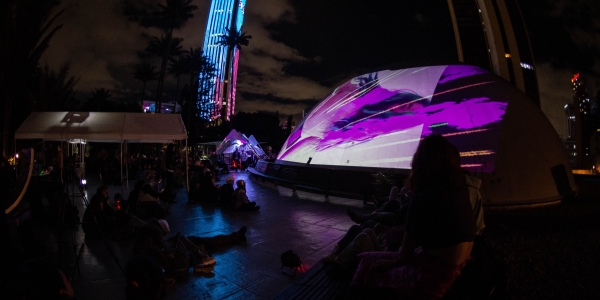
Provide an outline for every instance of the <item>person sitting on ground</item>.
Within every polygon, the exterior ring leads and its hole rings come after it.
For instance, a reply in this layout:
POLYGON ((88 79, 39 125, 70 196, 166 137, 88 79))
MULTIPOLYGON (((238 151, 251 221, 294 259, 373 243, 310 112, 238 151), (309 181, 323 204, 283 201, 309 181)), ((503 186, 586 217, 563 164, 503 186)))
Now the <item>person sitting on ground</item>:
POLYGON ((160 203, 159 194, 154 191, 150 185, 146 183, 141 187, 139 194, 137 206, 138 215, 140 218, 147 219, 151 218, 162 219, 169 212, 160 203))
POLYGON ((116 240, 123 240, 128 239, 133 237, 135 231, 133 225, 132 218, 128 211, 129 211, 129 205, 127 201, 122 201, 119 209, 115 213, 115 223, 114 227, 115 229, 111 237, 116 240))
MULTIPOLYGON (((358 224, 361 224, 369 220, 371 220, 377 223, 381 223, 387 226, 391 226, 400 225, 405 223, 406 214, 408 210, 411 197, 404 186, 398 196, 395 200, 390 200, 381 208, 369 214, 359 214, 347 208, 347 213, 351 220, 358 224)), ((392 189, 390 198, 394 192, 394 187, 392 189)))
POLYGON ((158 197, 161 201, 170 203, 174 203, 178 202, 175 199, 176 196, 173 190, 164 188, 162 186, 163 179, 161 175, 157 173, 154 178, 151 182, 150 185, 154 191, 158 194, 158 197))
POLYGON ((85 211, 82 222, 82 228, 87 238, 88 237, 100 237, 103 235, 109 235, 113 233, 115 224, 114 210, 108 206, 108 187, 104 185, 97 189, 96 194, 91 199, 88 206, 85 211))
POLYGON ((130 193, 128 198, 129 208, 129 213, 136 215, 138 214, 137 205, 138 205, 139 195, 141 190, 145 183, 145 181, 141 179, 137 180, 132 191, 130 193))
MULTIPOLYGON (((386 249, 386 234, 389 228, 382 224, 370 220, 360 225, 352 225, 342 239, 335 245, 334 249, 330 254, 323 258, 323 262, 334 263, 346 270, 352 270, 356 268, 357 259, 357 255, 364 252, 381 251, 386 249)), ((387 249, 389 251, 395 251, 391 249, 387 249)))
POLYGON ((393 293, 396 297, 437 299, 442 297, 454 282, 470 258, 476 231, 476 224, 463 171, 460 167, 460 156, 457 149, 442 136, 433 134, 421 141, 413 158, 411 175, 408 180, 408 185, 414 196, 409 208, 402 245, 398 252, 368 252, 359 255, 359 266, 351 283, 352 289, 350 294, 356 297, 370 296, 376 298, 381 294, 388 296, 393 293))
POLYGON ((201 184, 203 180, 204 174, 203 172, 204 166, 202 162, 199 158, 196 158, 194 165, 190 167, 189 172, 190 170, 190 179, 191 185, 190 189, 188 193, 188 202, 194 202, 199 201, 200 197, 201 189, 201 184))
POLYGON ((233 198, 235 202, 234 209, 240 211, 250 211, 259 210, 260 206, 256 205, 256 202, 252 201, 251 203, 247 197, 245 181, 243 180, 239 180, 236 182, 237 188, 233 194, 233 198))
POLYGON ((165 270, 165 275, 174 278, 177 272, 187 270, 192 266, 196 272, 210 272, 211 268, 216 262, 215 258, 208 255, 204 250, 200 249, 192 242, 184 236, 179 233, 173 238, 165 241, 164 236, 170 231, 168 224, 165 220, 159 220, 152 218, 137 230, 134 241, 134 247, 133 251, 135 255, 145 255, 153 259, 159 266, 165 270))
POLYGON ((219 199, 219 193, 221 186, 219 185, 215 185, 215 180, 214 173, 209 170, 204 173, 204 176, 201 182, 200 189, 200 201, 206 203, 217 203, 219 199))
MULTIPOLYGON (((404 224, 411 197, 411 194, 405 185, 401 190, 398 197, 396 198, 394 189, 396 188, 394 186, 390 193, 389 201, 382 205, 382 207, 369 214, 360 214, 348 209, 347 212, 351 220, 359 224, 369 220, 372 220, 376 222, 381 222, 389 226, 404 224), (398 202, 399 208, 394 208, 398 205, 394 204, 398 202), (395 198, 398 201, 390 201, 395 198), (394 203, 393 206, 389 203, 394 203)), ((480 192, 481 180, 473 176, 468 171, 463 170, 467 187, 469 192, 469 198, 473 209, 473 213, 476 219, 477 231, 477 235, 478 237, 482 235, 485 228, 483 208, 482 207, 482 197, 480 192)))
POLYGON ((372 196, 373 202, 377 208, 376 211, 392 211, 400 207, 401 201, 400 190, 395 184, 391 189, 388 197, 384 197, 379 199, 375 198, 375 196, 372 196))
POLYGON ((153 164, 149 163, 145 165, 144 173, 143 176, 145 183, 149 183, 153 180, 157 173, 152 167, 152 165, 153 164))
POLYGON ((220 202, 222 207, 226 207, 231 208, 234 206, 233 196, 234 190, 233 183, 234 185, 234 177, 230 176, 226 178, 226 182, 220 189, 220 202))

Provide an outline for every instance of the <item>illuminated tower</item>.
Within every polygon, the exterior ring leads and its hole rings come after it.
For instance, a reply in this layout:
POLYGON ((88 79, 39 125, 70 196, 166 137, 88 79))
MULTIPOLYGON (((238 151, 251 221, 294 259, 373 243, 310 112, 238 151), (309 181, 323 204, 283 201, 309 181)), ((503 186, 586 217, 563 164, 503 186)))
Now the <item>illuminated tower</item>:
POLYGON ((571 129, 569 138, 573 139, 575 143, 574 147, 575 159, 575 168, 589 168, 593 163, 590 154, 590 141, 591 137, 590 110, 591 106, 588 92, 585 86, 585 82, 581 75, 576 73, 571 80, 573 85, 573 103, 571 106, 571 113, 567 116, 572 123, 569 129, 571 129))
POLYGON ((207 56, 216 69, 215 76, 211 78, 204 78, 204 74, 199 74, 199 85, 197 103, 197 107, 200 117, 207 120, 214 120, 220 118, 224 112, 226 120, 234 113, 235 103, 235 94, 239 48, 228 49, 228 46, 220 44, 222 37, 227 35, 227 31, 240 31, 242 27, 244 18, 244 11, 246 0, 212 0, 207 23, 203 47, 203 54, 207 56), (232 53, 231 62, 231 69, 227 71, 227 59, 228 53, 232 53), (208 91, 204 94, 199 93, 208 85, 208 91))
POLYGON ((447 0, 449 7, 454 29, 459 61, 479 66, 505 78, 526 94, 539 106, 540 98, 532 51, 525 26, 517 0, 447 0))

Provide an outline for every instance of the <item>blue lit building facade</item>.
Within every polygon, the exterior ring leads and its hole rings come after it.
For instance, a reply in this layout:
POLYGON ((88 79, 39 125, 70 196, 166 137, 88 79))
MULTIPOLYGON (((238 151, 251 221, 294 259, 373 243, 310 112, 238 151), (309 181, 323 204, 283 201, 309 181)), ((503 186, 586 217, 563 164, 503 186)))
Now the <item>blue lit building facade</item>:
POLYGON ((230 116, 233 115, 235 106, 235 91, 237 75, 237 64, 240 50, 236 48, 232 49, 231 69, 227 73, 227 56, 229 52, 228 46, 219 44, 223 36, 227 35, 227 29, 231 30, 240 31, 242 27, 244 19, 244 9, 246 4, 246 0, 213 0, 210 8, 205 35, 203 47, 204 54, 216 68, 215 76, 211 78, 205 78, 203 74, 199 75, 197 106, 199 117, 208 120, 215 120, 221 117, 222 113, 225 113, 225 119, 229 120, 230 116), (230 78, 225 78, 228 73, 230 78))

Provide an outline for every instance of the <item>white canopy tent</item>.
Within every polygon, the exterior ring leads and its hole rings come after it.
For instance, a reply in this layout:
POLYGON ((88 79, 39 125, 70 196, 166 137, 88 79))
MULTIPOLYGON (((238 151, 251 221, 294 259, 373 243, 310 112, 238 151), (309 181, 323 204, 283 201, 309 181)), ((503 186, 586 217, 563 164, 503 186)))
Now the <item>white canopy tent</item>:
POLYGON ((24 122, 15 133, 15 139, 38 139, 64 141, 64 140, 83 139, 94 142, 122 142, 126 141, 140 143, 154 143, 169 142, 175 140, 187 140, 187 132, 179 114, 156 114, 113 112, 33 112, 24 122))
MULTIPOLYGON (((178 140, 186 140, 186 166, 188 157, 187 152, 187 131, 179 114, 158 114, 111 112, 33 112, 24 122, 15 133, 15 139, 41 139, 49 141, 62 141, 82 143, 89 142, 112 142, 121 144, 121 166, 123 162, 123 144, 126 152, 127 143, 168 143, 178 140)), ((186 186, 189 191, 188 175, 186 167, 186 186)))

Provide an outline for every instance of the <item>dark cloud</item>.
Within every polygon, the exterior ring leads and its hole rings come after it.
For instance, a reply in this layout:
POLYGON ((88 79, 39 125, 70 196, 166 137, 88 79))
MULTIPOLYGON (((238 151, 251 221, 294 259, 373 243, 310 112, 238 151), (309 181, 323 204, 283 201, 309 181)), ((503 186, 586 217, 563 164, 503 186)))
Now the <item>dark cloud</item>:
POLYGON ((542 109, 560 136, 564 138, 566 134, 566 123, 564 111, 564 105, 573 102, 572 87, 570 80, 575 73, 585 74, 590 94, 597 93, 600 80, 600 21, 598 17, 600 13, 600 6, 597 0, 577 0, 573 1, 563 0, 520 0, 520 4, 524 20, 528 30, 532 48, 536 62, 542 109))
MULTIPOLYGON (((242 49, 238 75, 236 111, 279 111, 281 115, 299 115, 329 94, 334 87, 358 75, 378 70, 406 67, 419 64, 456 62, 456 50, 452 28, 446 1, 327 0, 247 0, 244 31, 253 36, 249 46, 242 49)), ((98 87, 108 88, 117 97, 124 99, 137 96, 141 88, 141 82, 135 82, 129 67, 144 60, 159 66, 159 59, 144 53, 150 37, 161 35, 160 29, 152 27, 152 18, 141 17, 156 12, 163 0, 87 1, 63 0, 66 12, 59 21, 65 25, 56 35, 43 59, 54 69, 69 61, 72 75, 82 78, 76 86, 82 93, 88 93, 98 87)), ((584 72, 592 82, 600 82, 597 78, 600 72, 600 7, 596 0, 519 0, 530 37, 537 68, 543 109, 560 133, 562 124, 562 106, 571 100, 570 78, 573 72, 584 72)), ((183 29, 175 31, 175 35, 184 39, 184 49, 202 46, 210 1, 197 0, 192 3, 199 7, 183 29)), ((176 79, 168 78, 166 84, 167 99, 175 95, 176 79)), ((155 81, 147 86, 148 91, 155 92, 155 81)), ((190 80, 182 77, 180 88, 190 80)))
POLYGON ((274 104, 287 105, 306 105, 307 107, 311 107, 317 104, 321 99, 295 99, 283 98, 277 97, 271 94, 259 94, 243 92, 239 94, 247 101, 259 101, 270 102, 274 104))
POLYGON ((520 2, 523 13, 524 20, 527 26, 536 62, 544 63, 549 62, 556 69, 571 69, 596 75, 600 75, 600 71, 597 67, 597 62, 600 58, 600 21, 597 17, 600 13, 600 6, 596 0, 580 0, 574 1, 552 0, 544 1, 524 0, 520 2))

